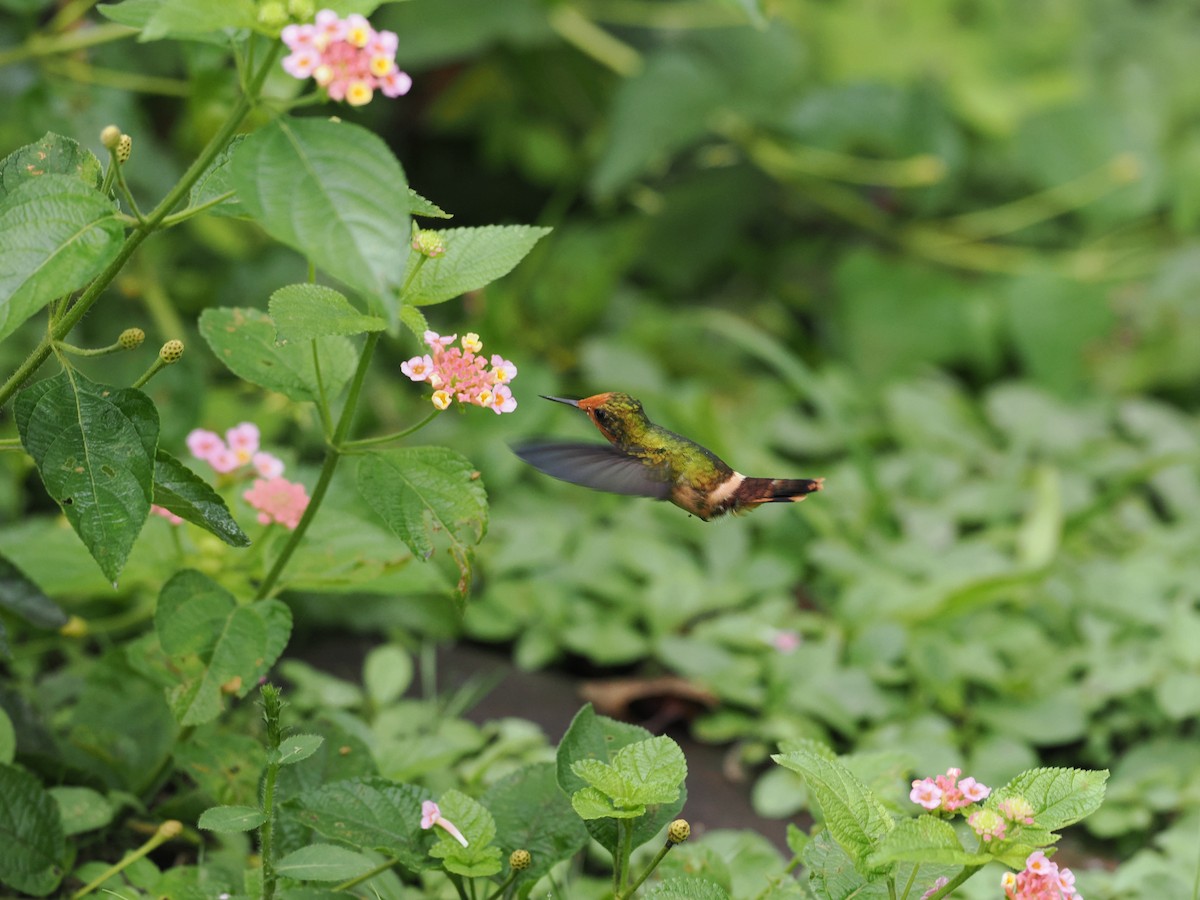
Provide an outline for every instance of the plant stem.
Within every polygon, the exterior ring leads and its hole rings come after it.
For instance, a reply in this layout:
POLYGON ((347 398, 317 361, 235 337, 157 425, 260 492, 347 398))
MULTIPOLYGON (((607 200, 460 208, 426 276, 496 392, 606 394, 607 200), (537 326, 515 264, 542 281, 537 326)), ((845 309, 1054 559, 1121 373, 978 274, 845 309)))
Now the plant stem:
POLYGON ((387 435, 352 441, 343 444, 343 450, 348 452, 404 438, 421 429, 439 415, 443 411, 435 407, 426 417, 416 424, 404 430, 387 435))
POLYGON ((378 865, 374 868, 363 874, 333 887, 331 890, 335 893, 346 891, 355 886, 374 877, 379 874, 390 869, 396 865, 400 860, 393 858, 378 865))
POLYGON ((625 892, 619 896, 616 900, 631 897, 645 880, 661 862, 674 845, 674 844, 668 840, 639 876, 628 888, 625 892))
POLYGON ((273 900, 277 879, 273 858, 274 847, 273 834, 273 808, 275 783, 280 765, 276 762, 269 762, 264 782, 262 808, 265 815, 264 821, 260 827, 260 850, 263 874, 263 900, 273 900))
POLYGON ((90 893, 105 882, 122 871, 137 860, 142 858, 163 843, 179 835, 182 830, 182 824, 175 820, 169 820, 160 825, 153 836, 139 848, 126 854, 119 862, 112 865, 97 877, 71 896, 71 900, 78 900, 90 893))
POLYGON ((29 59, 69 52, 118 40, 138 34, 138 29, 116 23, 106 23, 95 27, 50 37, 39 34, 31 37, 23 45, 5 50, 0 52, 0 67, 29 59))
MULTIPOLYGON (((907 898, 911 890, 920 869, 920 864, 914 865, 901 895, 903 898, 907 898)), ((889 889, 894 891, 894 886, 889 889)), ((890 881, 888 885, 892 885, 890 881)))
POLYGON ((283 571, 302 539, 323 500, 342 454, 342 444, 352 424, 365 377, 376 346, 379 340, 379 332, 368 334, 346 401, 327 451, 323 465, 309 502, 297 526, 291 533, 285 545, 258 589, 255 599, 263 599, 270 595, 283 571))

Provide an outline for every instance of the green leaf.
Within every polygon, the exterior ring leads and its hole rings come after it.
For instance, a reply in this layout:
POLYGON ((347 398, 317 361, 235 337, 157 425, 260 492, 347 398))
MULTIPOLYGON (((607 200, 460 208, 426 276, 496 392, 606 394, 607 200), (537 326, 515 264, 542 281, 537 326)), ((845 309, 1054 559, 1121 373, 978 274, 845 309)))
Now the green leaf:
POLYGON ((69 620, 67 614, 47 596, 11 562, 0 553, 0 608, 5 610, 19 617, 35 627, 43 629, 59 629, 69 620))
POLYGON ((466 877, 486 877, 500 872, 502 868, 500 848, 490 845, 496 835, 495 823, 489 811, 477 801, 456 790, 449 790, 438 801, 441 816, 456 826, 469 843, 465 848, 444 829, 435 828, 438 838, 429 851, 430 856, 442 859, 444 868, 449 872, 466 877))
POLYGON ((218 832, 246 832, 258 827, 266 820, 263 811, 257 807, 245 806, 218 806, 204 810, 197 821, 197 828, 218 832))
POLYGON ((369 651, 364 662, 363 679, 368 696, 377 707, 385 706, 397 700, 411 684, 413 676, 413 666, 411 657, 405 650, 393 643, 376 647, 369 651))
POLYGON ((650 739, 625 746, 614 755, 612 765, 630 787, 633 800, 649 805, 669 803, 678 798, 680 788, 687 776, 687 766, 685 757, 679 745, 667 736, 657 736, 650 739))
POLYGON ((992 809, 1002 800, 1015 796, 1022 797, 1032 805, 1037 827, 1050 831, 1057 831, 1084 818, 1098 809, 1103 800, 1109 772, 1105 770, 1088 770, 1061 768, 1038 768, 1022 773, 990 797, 987 805, 992 809))
POLYGON ((276 763, 283 766, 293 765, 311 757, 324 742, 324 738, 320 735, 308 734, 292 735, 280 743, 276 763))
POLYGON ((69 836, 101 828, 109 824, 116 813, 113 804, 99 792, 87 787, 59 786, 49 788, 49 792, 58 805, 65 835, 69 836))
POLYGON ((114 259, 124 240, 124 228, 110 199, 74 175, 47 174, 20 185, 0 201, 0 341, 9 335, 25 321, 52 300, 85 286, 114 259))
POLYGON ((23 184, 50 174, 67 175, 75 177, 88 187, 98 188, 102 179, 102 167, 95 155, 72 139, 48 131, 44 136, 37 141, 17 149, 0 161, 0 201, 23 184))
POLYGON ((202 313, 199 320, 200 332, 219 359, 239 377, 300 402, 319 402, 320 382, 324 383, 326 397, 332 399, 340 393, 352 376, 357 362, 357 351, 347 338, 339 336, 317 338, 316 343, 320 361, 320 380, 313 362, 313 349, 309 342, 276 344, 276 324, 263 312, 249 308, 208 308, 202 313))
POLYGON ((12 763, 15 757, 16 743, 16 736, 12 721, 7 712, 0 706, 0 764, 7 765, 12 763))
POLYGON ((890 897, 887 878, 877 878, 870 880, 860 872, 842 846, 838 844, 826 829, 818 833, 807 843, 801 856, 807 878, 807 885, 814 897, 847 898, 878 900, 890 897))
POLYGON ((584 787, 574 793, 571 798, 572 807, 582 820, 589 821, 606 818, 619 819, 628 819, 642 817, 646 812, 646 807, 641 804, 628 803, 618 806, 604 790, 594 787, 584 787))
POLYGON ((232 181, 247 210, 271 236, 300 252, 314 265, 368 296, 380 299, 401 285, 410 248, 409 197, 404 171, 381 138, 358 125, 315 118, 280 118, 248 137, 234 155, 231 168, 232 181))
POLYGON ((214 201, 219 197, 232 192, 234 196, 222 200, 204 212, 209 215, 242 217, 248 215, 237 196, 229 175, 229 165, 233 154, 244 139, 246 135, 235 135, 230 142, 214 159, 193 186, 189 194, 188 208, 195 208, 214 201))
MULTIPOLYGON (((424 306, 442 302, 480 288, 508 273, 525 257, 541 237, 549 233, 552 229, 530 226, 487 226, 476 228, 459 228, 439 231, 447 249, 444 256, 424 260, 404 295, 405 304, 424 306)), ((409 276, 423 257, 413 253, 409 259, 405 277, 409 276)))
MULTIPOLYGON (((624 747, 654 737, 642 728, 597 715, 589 703, 579 711, 561 740, 556 755, 557 780, 561 789, 569 796, 589 785, 573 771, 572 764, 581 760, 595 760, 611 764, 619 751, 624 747)), ((650 840, 667 824, 676 817, 686 801, 686 788, 682 787, 675 801, 648 808, 645 815, 633 823, 633 841, 635 846, 650 840)), ((588 833, 611 852, 615 852, 617 837, 616 823, 606 817, 585 822, 588 833)))
POLYGON ((249 547, 250 540, 233 518, 223 498, 204 480, 180 461, 159 447, 155 456, 154 481, 154 503, 215 535, 228 545, 235 547, 249 547))
POLYGON ((68 369, 21 392, 16 399, 15 414, 22 443, 34 461, 48 492, 59 506, 109 581, 115 582, 148 515, 152 492, 153 462, 158 436, 158 414, 150 398, 135 389, 116 389, 90 381, 75 370, 68 369))
POLYGON ((493 815, 501 848, 508 854, 517 849, 526 849, 531 853, 532 861, 529 868, 518 873, 516 884, 534 884, 558 862, 570 858, 587 844, 588 834, 563 791, 558 787, 554 763, 544 762, 527 766, 512 773, 490 786, 482 799, 482 803, 493 815))
POLYGON ((176 659, 180 682, 170 693, 171 707, 181 725, 196 725, 209 721, 219 715, 223 706, 223 691, 244 696, 282 653, 291 630, 291 614, 287 606, 278 600, 266 600, 239 607, 232 594, 203 574, 193 570, 182 570, 167 582, 160 593, 155 618, 155 624, 161 646, 166 653, 176 659))
POLYGON ((446 212, 418 193, 410 187, 408 191, 409 197, 409 210, 411 215, 447 219, 453 218, 452 214, 446 212))
POLYGON ((404 325, 417 337, 419 341, 423 341, 425 331, 429 330, 428 323, 423 313, 415 307, 407 304, 400 308, 399 317, 400 323, 404 325))
POLYGON ((375 867, 375 863, 363 854, 338 846, 327 844, 312 844, 288 854, 276 862, 275 868, 278 875, 298 880, 329 881, 341 881, 351 879, 364 874, 375 867))
POLYGON ((64 837, 58 804, 33 775, 22 769, 7 765, 0 765, 0 796, 5 799, 0 805, 0 882, 29 894, 44 896, 56 888, 63 877, 61 863, 65 850, 64 837))
POLYGON ((975 866, 984 865, 992 859, 991 854, 970 852, 964 849, 954 828, 949 822, 926 814, 913 819, 901 819, 894 828, 879 840, 869 862, 872 867, 881 868, 899 861, 958 866, 975 866))
POLYGON ((324 837, 394 856, 408 871, 417 872, 431 866, 425 850, 434 837, 420 828, 422 802, 432 798, 428 791, 414 785, 399 783, 378 777, 363 777, 331 782, 304 792, 288 804, 297 807, 297 818, 305 825, 324 837))
POLYGON ((827 758, 821 750, 814 747, 795 750, 771 757, 779 764, 801 774, 818 803, 830 833, 865 875, 870 869, 867 860, 878 839, 893 828, 893 820, 880 800, 839 761, 827 758))
POLYGON ((646 896, 648 900, 730 900, 730 894, 716 882, 706 878, 691 876, 669 878, 654 887, 646 896))
POLYGON ((207 0, 202 5, 189 0, 125 0, 118 4, 102 4, 98 8, 102 14, 113 21, 140 29, 139 41, 145 42, 167 38, 194 38, 229 29, 253 29, 258 24, 254 0, 207 0))
POLYGON ((275 321, 279 342, 299 342, 329 335, 350 335, 387 329, 386 321, 378 317, 360 314, 340 292, 324 286, 312 284, 294 284, 275 290, 269 301, 270 316, 275 321))
POLYGON ((450 450, 438 447, 412 447, 365 454, 358 468, 357 487, 367 503, 418 557, 428 559, 434 551, 433 538, 435 531, 444 534, 450 543, 451 553, 460 571, 458 594, 464 597, 469 588, 473 547, 482 540, 487 528, 487 504, 486 493, 476 471, 469 460, 450 450))

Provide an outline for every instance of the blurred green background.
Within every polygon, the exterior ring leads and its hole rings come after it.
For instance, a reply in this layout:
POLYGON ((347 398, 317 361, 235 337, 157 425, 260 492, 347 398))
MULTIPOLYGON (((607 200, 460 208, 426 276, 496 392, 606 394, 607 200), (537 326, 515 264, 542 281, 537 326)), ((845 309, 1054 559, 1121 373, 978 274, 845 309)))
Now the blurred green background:
MULTIPOLYGON (((372 22, 400 34, 399 62, 416 80, 410 96, 360 109, 317 108, 375 128, 396 151, 414 188, 466 224, 529 223, 555 227, 510 277, 430 313, 439 332, 473 332, 519 367, 516 416, 443 415, 421 437, 458 448, 480 466, 493 506, 464 622, 456 619, 439 559, 358 586, 357 603, 331 603, 316 559, 309 592, 292 597, 307 625, 501 642, 520 666, 683 673, 723 700, 692 724, 705 739, 738 742, 743 762, 758 763, 782 741, 817 736, 842 749, 902 748, 922 773, 958 764, 990 785, 1040 761, 1114 769, 1108 802, 1087 824, 1099 853, 1125 865, 1088 895, 1186 896, 1200 827, 1200 430, 1196 416, 1200 370, 1200 20, 1192 3, 1121 0, 592 0, 412 0, 380 7, 372 22), (584 396, 608 389, 636 394, 656 421, 699 441, 747 474, 826 478, 826 490, 804 503, 704 525, 669 506, 586 492, 536 475, 507 449, 527 436, 587 437, 586 420, 536 395, 584 396), (780 632, 802 636, 791 654, 774 649, 780 632)), ((230 380, 197 337, 193 320, 208 305, 264 305, 271 290, 305 277, 305 263, 240 220, 210 218, 148 243, 84 327, 98 340, 136 323, 157 340, 183 335, 195 352, 151 384, 175 450, 192 427, 223 429, 251 417, 291 464, 312 464, 322 448, 309 412, 230 380)), ((135 136, 134 191, 156 197, 186 165, 234 99, 220 46, 201 42, 103 46, 92 52, 96 65, 161 78, 153 94, 88 83, 72 58, 0 69, 0 148, 7 152, 53 129, 94 148, 109 121, 135 136)), ((403 335, 376 368, 365 426, 382 432, 413 423, 429 401, 397 368, 418 346, 403 335)), ((47 508, 22 465, 8 458, 0 502, 13 538, 45 546, 52 528, 29 515, 47 508)), ((787 815, 805 798, 782 770, 759 782, 762 810, 787 815)), ((39 2, 4 0, 13 44, 36 25, 39 2)), ((6 370, 21 360, 39 326, 33 322, 0 347, 6 370)), ((87 558, 57 578, 82 594, 99 579, 87 558)), ((359 503, 348 487, 333 503, 351 513, 359 503)), ((152 522, 142 543, 152 547, 167 525, 152 522)), ((145 549, 143 585, 158 577, 145 549)), ((370 549, 330 545, 329 557, 370 549)))

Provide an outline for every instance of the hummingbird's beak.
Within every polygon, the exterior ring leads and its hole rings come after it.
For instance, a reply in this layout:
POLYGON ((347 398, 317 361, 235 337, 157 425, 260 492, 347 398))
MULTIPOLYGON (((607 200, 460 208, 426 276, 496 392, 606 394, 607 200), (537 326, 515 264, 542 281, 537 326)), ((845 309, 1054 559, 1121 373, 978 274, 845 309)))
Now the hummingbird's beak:
POLYGON ((579 406, 579 400, 542 395, 538 395, 545 399, 569 405, 578 408, 579 406))

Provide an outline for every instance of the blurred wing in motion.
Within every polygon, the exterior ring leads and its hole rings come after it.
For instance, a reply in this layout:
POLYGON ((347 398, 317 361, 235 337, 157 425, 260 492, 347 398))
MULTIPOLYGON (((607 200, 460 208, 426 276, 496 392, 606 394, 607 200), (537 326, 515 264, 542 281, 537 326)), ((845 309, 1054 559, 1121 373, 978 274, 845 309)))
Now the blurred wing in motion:
POLYGON ((650 465, 611 446, 592 443, 543 441, 530 443, 513 448, 517 456, 543 473, 555 478, 592 489, 618 494, 667 499, 671 491, 668 473, 663 467, 650 465))

